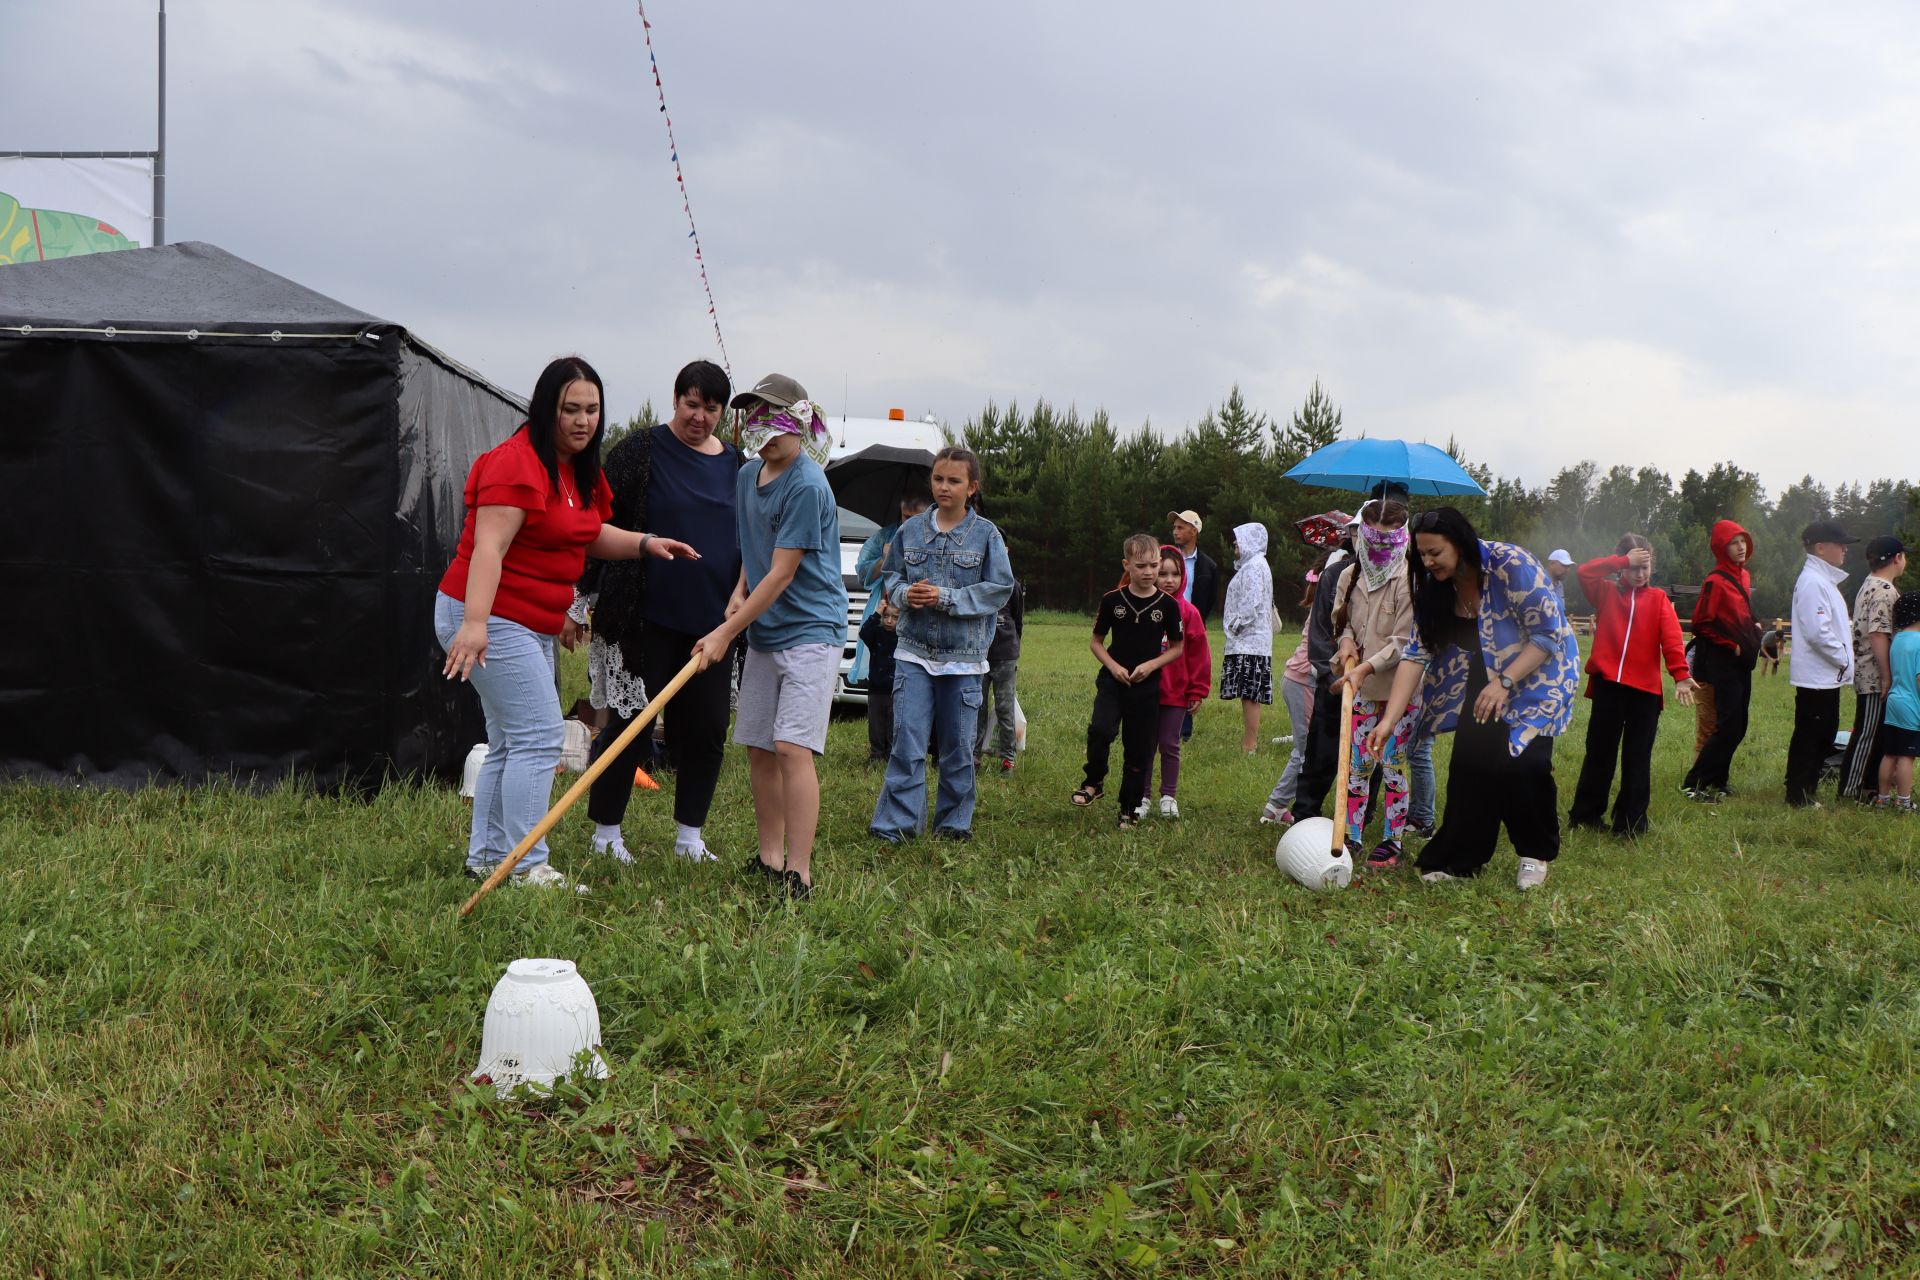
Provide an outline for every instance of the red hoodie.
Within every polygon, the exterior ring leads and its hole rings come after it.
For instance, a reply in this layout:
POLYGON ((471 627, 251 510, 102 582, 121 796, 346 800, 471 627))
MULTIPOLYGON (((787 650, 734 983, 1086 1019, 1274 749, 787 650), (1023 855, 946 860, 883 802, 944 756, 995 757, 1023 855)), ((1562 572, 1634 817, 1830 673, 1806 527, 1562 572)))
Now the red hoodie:
POLYGON ((1623 589, 1611 577, 1629 568, 1628 556, 1607 556, 1582 563, 1576 572, 1596 615, 1594 645, 1585 669, 1591 676, 1585 696, 1593 697, 1594 680, 1604 679, 1658 696, 1662 696, 1661 657, 1676 683, 1690 678, 1679 623, 1674 607, 1664 591, 1650 587, 1623 589))
POLYGON ((1211 656, 1205 623, 1195 607, 1183 598, 1186 584, 1184 556, 1177 547, 1161 545, 1163 560, 1170 550, 1180 563, 1181 583, 1172 595, 1179 607, 1182 625, 1182 656, 1162 668, 1160 676, 1161 688, 1160 705, 1164 707, 1185 707, 1206 701, 1210 695, 1212 680, 1211 656))
POLYGON ((1716 561, 1714 570, 1706 575, 1692 615, 1692 631, 1695 637, 1738 653, 1740 646, 1734 637, 1749 633, 1754 621, 1749 598, 1751 579, 1745 565, 1734 565, 1727 552, 1735 539, 1744 539, 1749 560, 1753 551, 1753 540, 1746 530, 1732 520, 1722 519, 1713 527, 1710 542, 1716 561), (1738 580, 1745 593, 1728 580, 1729 573, 1738 580))

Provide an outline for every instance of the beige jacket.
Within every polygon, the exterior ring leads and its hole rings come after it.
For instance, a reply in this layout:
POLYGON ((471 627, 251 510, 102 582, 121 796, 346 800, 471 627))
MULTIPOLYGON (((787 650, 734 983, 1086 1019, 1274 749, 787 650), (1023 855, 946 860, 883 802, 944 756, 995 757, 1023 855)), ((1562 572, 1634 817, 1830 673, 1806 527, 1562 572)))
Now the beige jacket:
MULTIPOLYGON (((1361 661, 1371 661, 1374 670, 1363 683, 1358 696, 1384 703, 1391 694, 1394 673, 1403 646, 1411 639, 1415 624, 1411 594, 1405 572, 1394 574, 1376 591, 1368 592, 1363 581, 1356 585, 1351 597, 1351 609, 1335 635, 1336 648, 1343 637, 1355 646, 1361 661)), ((1336 617, 1348 599, 1347 588, 1359 566, 1350 565, 1335 582, 1335 611, 1336 617)))

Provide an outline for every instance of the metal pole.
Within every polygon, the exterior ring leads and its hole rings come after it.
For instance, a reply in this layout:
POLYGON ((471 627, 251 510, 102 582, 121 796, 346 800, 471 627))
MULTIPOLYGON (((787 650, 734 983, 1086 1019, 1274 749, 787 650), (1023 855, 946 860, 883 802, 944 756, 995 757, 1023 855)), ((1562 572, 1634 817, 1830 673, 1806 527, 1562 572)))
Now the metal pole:
POLYGON ((166 244, 165 213, 166 94, 166 39, 165 0, 158 0, 158 140, 153 177, 153 242, 156 247, 166 244))

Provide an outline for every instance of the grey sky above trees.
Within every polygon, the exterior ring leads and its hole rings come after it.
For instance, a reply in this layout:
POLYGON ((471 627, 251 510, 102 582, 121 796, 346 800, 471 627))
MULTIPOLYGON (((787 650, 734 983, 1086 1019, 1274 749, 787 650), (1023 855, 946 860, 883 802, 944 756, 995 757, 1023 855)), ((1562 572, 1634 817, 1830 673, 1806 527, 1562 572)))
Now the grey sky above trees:
MULTIPOLYGON (((1829 484, 1901 474, 1912 454, 1920 261, 1911 139, 1920 135, 1920 13, 1901 3, 1377 6, 654 2, 649 15, 736 376, 789 371, 835 410, 932 412, 958 426, 988 401, 1105 407, 1120 428, 1182 429, 1239 384, 1251 405, 1284 419, 1319 376, 1353 432, 1459 442, 1474 458, 1537 485, 1581 457, 1680 472, 1730 458, 1777 491, 1808 472, 1829 484)), ((172 0, 169 7, 170 238, 205 240, 402 324, 523 393, 551 355, 577 349, 601 366, 617 416, 667 398, 675 368, 714 349, 633 3, 596 0, 537 6, 506 0, 172 0)), ((151 145, 154 9, 140 0, 9 5, 0 80, 1 147, 97 149, 151 145)))

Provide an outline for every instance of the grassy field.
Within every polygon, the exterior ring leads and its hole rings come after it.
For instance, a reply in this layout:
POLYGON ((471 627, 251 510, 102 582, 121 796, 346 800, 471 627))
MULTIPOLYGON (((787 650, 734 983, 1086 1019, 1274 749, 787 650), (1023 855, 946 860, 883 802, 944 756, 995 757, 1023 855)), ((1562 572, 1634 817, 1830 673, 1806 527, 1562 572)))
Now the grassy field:
MULTIPOLYGON (((1338 895, 1311 896, 1275 872, 1272 831, 1253 822, 1285 748, 1241 757, 1237 710, 1215 703, 1201 714, 1181 797, 1185 818, 1117 835, 1113 809, 1072 810, 1093 668, 1077 618, 1030 621, 1021 684, 1034 744, 1011 778, 982 778, 977 842, 879 852, 864 834, 878 778, 863 768, 864 723, 835 720, 815 899, 795 907, 736 870, 753 845, 744 760, 731 756, 709 835, 723 861, 693 868, 672 859, 669 804, 643 795, 626 822, 638 866, 588 861, 585 814, 569 815, 554 848, 593 894, 501 891, 462 924, 465 806, 447 789, 392 789, 371 803, 217 790, 113 795, 45 788, 0 789, 0 1275, 841 1276, 845 1275, 1762 1276, 1919 1274, 1920 825, 1850 810, 1789 814, 1779 799, 1791 695, 1783 678, 1757 681, 1755 727, 1735 766, 1736 800, 1703 808, 1673 793, 1692 745, 1691 712, 1670 707, 1656 762, 1655 834, 1638 844, 1574 835, 1541 892, 1518 894, 1509 850, 1475 883, 1425 887, 1405 869, 1338 895), (573 958, 597 994, 612 1077, 528 1106, 470 1085, 487 994, 510 959, 573 958)), ((1557 757, 1564 810, 1584 736, 1584 712, 1557 757)))

